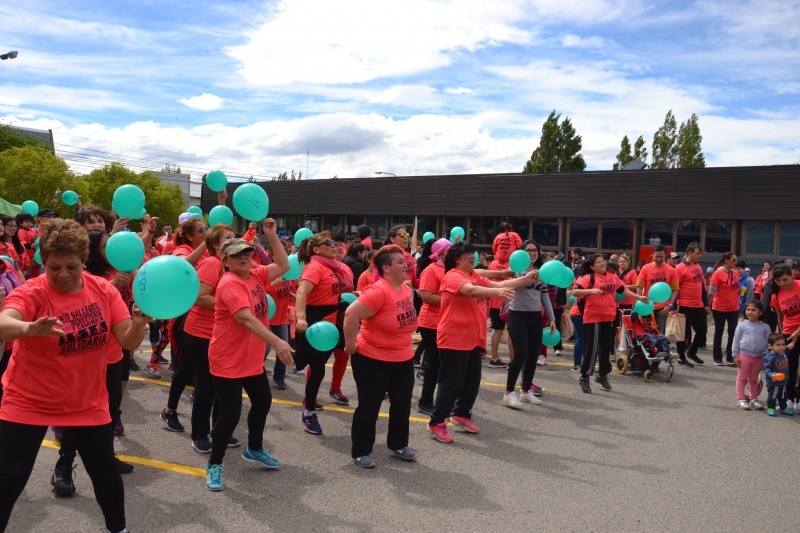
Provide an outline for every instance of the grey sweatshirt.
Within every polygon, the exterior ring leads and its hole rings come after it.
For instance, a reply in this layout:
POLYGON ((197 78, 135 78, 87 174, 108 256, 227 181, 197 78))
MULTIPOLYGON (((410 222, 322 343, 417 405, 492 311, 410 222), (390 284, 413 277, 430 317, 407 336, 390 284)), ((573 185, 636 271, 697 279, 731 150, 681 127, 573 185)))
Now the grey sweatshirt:
POLYGON ((767 340, 768 335, 772 332, 769 325, 761 321, 754 323, 749 320, 745 320, 736 327, 733 341, 732 352, 733 356, 737 356, 741 353, 754 357, 758 357, 762 356, 768 345, 767 340))
POLYGON ((544 309, 550 321, 554 320, 554 314, 550 300, 548 290, 548 286, 542 282, 538 281, 515 289, 515 295, 514 299, 510 304, 509 310, 523 312, 540 312, 544 309))

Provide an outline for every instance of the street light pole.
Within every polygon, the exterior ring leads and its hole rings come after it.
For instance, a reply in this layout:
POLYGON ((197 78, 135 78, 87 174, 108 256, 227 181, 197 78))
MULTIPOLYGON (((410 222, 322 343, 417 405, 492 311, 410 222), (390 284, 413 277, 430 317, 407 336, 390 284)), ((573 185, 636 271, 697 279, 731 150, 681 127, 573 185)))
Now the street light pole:
POLYGON ((397 177, 396 174, 388 172, 376 171, 375 170, 375 174, 378 175, 388 175, 393 177, 397 177))
POLYGON ((0 54, 0 60, 13 59, 17 57, 19 52, 15 51, 10 51, 4 54, 0 54))

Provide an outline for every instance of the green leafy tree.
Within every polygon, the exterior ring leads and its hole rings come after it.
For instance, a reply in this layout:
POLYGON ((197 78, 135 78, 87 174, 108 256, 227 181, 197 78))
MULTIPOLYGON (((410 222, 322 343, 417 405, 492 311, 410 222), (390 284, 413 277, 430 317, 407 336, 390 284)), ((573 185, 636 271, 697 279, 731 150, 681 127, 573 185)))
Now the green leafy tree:
POLYGON ((634 145, 634 150, 633 157, 643 162, 647 162, 648 154, 643 136, 640 135, 636 141, 634 145))
POLYGON ((523 169, 523 173, 560 172, 583 171, 586 167, 586 163, 580 152, 582 148, 582 141, 581 136, 577 135, 568 116, 559 125, 560 114, 556 115, 555 109, 545 121, 542 127, 542 134, 539 145, 534 151, 523 169))
POLYGON ((0 189, 4 198, 12 203, 19 204, 27 200, 33 200, 42 208, 48 207, 58 211, 61 216, 72 217, 72 208, 63 205, 61 198, 62 192, 71 188, 75 182, 75 177, 63 160, 41 146, 28 145, 20 147, 12 147, 0 153, 0 189))
POLYGON ((651 169, 669 169, 676 168, 677 164, 677 123, 675 118, 670 110, 667 114, 663 125, 654 134, 652 146, 652 158, 651 169))
POLYGON ((18 147, 19 148, 27 146, 44 147, 43 143, 35 137, 23 131, 11 127, 7 125, 0 125, 0 153, 14 147, 18 147))
POLYGON ((136 185, 144 191, 146 200, 145 208, 150 215, 159 217, 162 221, 176 224, 178 217, 186 208, 180 187, 174 184, 169 185, 162 182, 155 173, 147 172, 137 173, 125 167, 119 163, 115 162, 80 177, 75 190, 81 194, 83 203, 90 203, 106 209, 111 209, 114 191, 120 186, 126 184, 136 185))
POLYGON ((696 114, 692 114, 691 118, 687 121, 681 124, 678 132, 676 149, 677 153, 677 168, 705 168, 706 164, 701 145, 702 138, 696 114))
POLYGON ((286 172, 283 172, 272 178, 272 181, 296 181, 301 180, 303 175, 302 171, 295 172, 293 169, 290 174, 286 172))
POLYGON ((616 161, 613 166, 613 170, 621 170, 626 165, 635 159, 632 153, 632 148, 627 135, 625 135, 621 142, 621 148, 619 152, 616 157, 616 161))

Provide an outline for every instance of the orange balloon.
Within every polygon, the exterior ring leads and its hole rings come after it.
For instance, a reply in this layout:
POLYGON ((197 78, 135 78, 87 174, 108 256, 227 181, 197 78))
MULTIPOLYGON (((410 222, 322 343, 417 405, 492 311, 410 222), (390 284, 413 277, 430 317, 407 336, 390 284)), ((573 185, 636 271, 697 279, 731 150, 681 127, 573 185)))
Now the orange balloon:
POLYGON ((774 372, 772 376, 773 381, 783 381, 785 378, 785 374, 784 374, 780 372, 774 372))

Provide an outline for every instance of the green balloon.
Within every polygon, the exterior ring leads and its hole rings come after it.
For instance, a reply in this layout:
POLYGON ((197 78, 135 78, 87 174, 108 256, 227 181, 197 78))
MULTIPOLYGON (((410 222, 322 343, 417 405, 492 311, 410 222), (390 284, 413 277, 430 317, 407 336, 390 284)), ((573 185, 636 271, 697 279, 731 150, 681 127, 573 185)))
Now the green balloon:
POLYGON ((667 283, 663 282, 657 282, 651 286, 648 292, 647 296, 650 301, 657 304, 665 302, 669 300, 672 294, 672 289, 667 283))
POLYGON ((268 319, 270 319, 271 320, 274 316, 276 312, 276 304, 274 300, 271 295, 267 294, 268 306, 268 319))
MULTIPOLYGON (((570 268, 562 264, 563 267, 558 280, 555 285, 560 288, 566 288, 570 286, 574 283, 575 278, 574 273, 570 268)), ((556 261, 552 261, 560 264, 562 263, 556 261)))
POLYGON ((450 237, 451 241, 454 241, 456 236, 459 236, 461 241, 463 242, 465 238, 465 231, 462 227, 458 226, 451 228, 450 237))
POLYGON ((553 347, 557 345, 561 340, 561 335, 559 330, 557 328, 551 335, 550 328, 544 328, 542 336, 542 344, 549 347, 553 347))
POLYGON ((329 322, 324 321, 320 321, 308 327, 305 333, 306 338, 311 346, 319 351, 328 352, 335 348, 339 341, 339 332, 335 325, 329 322))
POLYGON ((351 293, 344 293, 342 294, 341 295, 341 299, 349 304, 351 304, 356 301, 357 298, 355 294, 351 293))
POLYGON ((219 192, 226 189, 228 182, 227 177, 223 171, 219 170, 213 170, 207 174, 206 179, 206 184, 212 191, 219 192))
POLYGON ((299 279, 301 276, 303 267, 303 263, 300 263, 297 254, 293 254, 288 257, 289 266, 289 270, 282 276, 284 280, 288 280, 289 281, 299 279))
POLYGON ((116 269, 121 272, 130 273, 134 272, 143 263, 145 252, 145 247, 143 242, 136 233, 130 232, 118 232, 110 237, 106 244, 105 253, 109 263, 116 269))
POLYGON ((202 209, 198 206, 191 206, 187 208, 187 212, 200 215, 201 217, 203 214, 202 209))
POLYGON ((576 298, 574 296, 570 296, 569 301, 570 305, 574 305, 576 302, 576 298))
POLYGON ((526 251, 522 250, 515 250, 511 255, 509 259, 509 263, 510 269, 514 272, 518 274, 523 272, 529 268, 531 263, 530 255, 526 251))
POLYGON ((265 219, 269 211, 269 202, 267 194, 260 186, 254 183, 247 183, 238 187, 234 192, 232 201, 234 208, 242 218, 252 221, 260 221, 265 219))
POLYGON ((429 241, 433 239, 435 239, 435 237, 434 233, 430 232, 426 232, 423 236, 423 243, 427 243, 429 241))
POLYGON ((234 215, 232 210, 226 206, 222 205, 218 205, 211 209, 208 216, 209 226, 213 227, 218 224, 233 225, 234 215))
POLYGON ((623 294, 619 293, 615 293, 615 299, 617 302, 621 302, 625 300, 625 298, 623 294))
POLYGON ((10 257, 6 255, 0 255, 0 260, 6 261, 7 262, 11 264, 15 267, 17 266, 16 262, 10 257))
POLYGON ((21 206, 21 210, 34 216, 37 216, 39 212, 39 207, 36 201, 28 200, 23 202, 21 206))
POLYGON ((66 190, 62 195, 62 201, 65 205, 69 206, 73 206, 77 204, 79 198, 77 193, 71 190, 66 190))
POLYGON ((200 284, 198 276, 195 270, 189 262, 182 258, 168 255, 154 258, 144 264, 139 270, 134 279, 133 288, 133 294, 134 300, 142 312, 148 316, 156 319, 165 320, 177 317, 187 312, 195 303, 199 294, 200 284))
POLYGON ((40 238, 37 238, 34 242, 34 248, 38 250, 40 247, 40 238))
POLYGON ((295 234, 293 240, 294 244, 299 247, 304 239, 313 237, 313 233, 310 229, 306 228, 300 228, 295 234))
POLYGON ((477 251, 475 251, 474 254, 474 260, 473 267, 477 267, 480 261, 480 257, 477 251))
POLYGON ((137 219, 144 208, 145 204, 145 196, 143 191, 138 186, 130 184, 125 184, 116 189, 112 198, 112 208, 120 218, 126 218, 137 219))
POLYGON ((39 249, 37 249, 34 255, 34 260, 37 264, 42 265, 44 265, 43 264, 41 256, 41 250, 39 249))
POLYGON ((563 264, 558 261, 551 260, 544 263, 538 270, 538 277, 543 281, 549 285, 558 286, 558 284, 561 280, 563 264))
POLYGON ((635 311, 641 316, 648 316, 652 314, 654 310, 654 305, 651 303, 645 303, 641 301, 637 301, 634 306, 635 311))
POLYGON ((136 217, 132 217, 135 219, 138 220, 144 219, 147 213, 145 208, 142 208, 142 209, 136 217))

